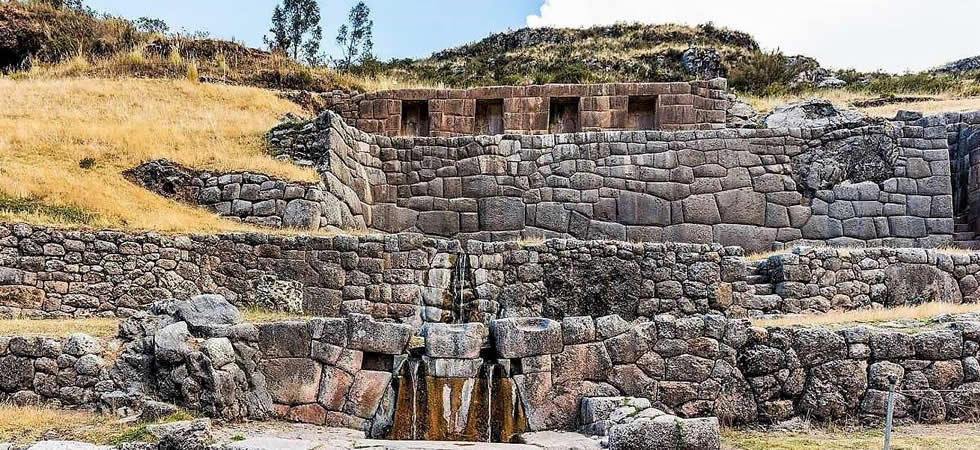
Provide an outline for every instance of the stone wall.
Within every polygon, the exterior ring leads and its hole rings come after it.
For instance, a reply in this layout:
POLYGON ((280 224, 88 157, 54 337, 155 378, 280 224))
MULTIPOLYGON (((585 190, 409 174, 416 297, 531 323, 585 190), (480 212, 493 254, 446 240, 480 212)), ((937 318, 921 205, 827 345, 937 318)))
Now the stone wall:
POLYGON ((845 250, 802 249, 793 254, 773 256, 761 276, 756 265, 745 260, 743 249, 713 244, 642 243, 556 239, 539 242, 460 242, 407 233, 388 235, 286 236, 256 233, 232 233, 213 235, 172 235, 102 231, 69 231, 23 224, 0 224, 0 316, 13 317, 129 316, 158 300, 208 293, 221 294, 237 305, 302 305, 305 312, 333 318, 356 312, 420 326, 423 322, 473 321, 487 323, 494 318, 541 316, 557 319, 570 315, 614 312, 630 319, 668 313, 680 316, 712 312, 741 317, 809 311, 843 310, 883 304, 929 301, 976 301, 980 254, 946 254, 932 250, 887 249, 845 250))
POLYGON ((958 179, 954 179, 954 187, 965 183, 965 188, 960 190, 963 198, 955 209, 958 214, 965 215, 963 223, 967 223, 969 231, 980 232, 980 111, 971 113, 949 113, 944 115, 951 157, 960 170, 958 179))
MULTIPOLYGON (((418 360, 420 376, 431 377, 427 390, 439 379, 455 379, 476 403, 477 386, 487 381, 481 367, 502 371, 496 375, 513 381, 529 430, 574 429, 583 424, 578 414, 583 397, 630 396, 649 400, 654 407, 682 417, 717 416, 723 424, 771 423, 802 416, 821 421, 859 420, 873 422, 883 419, 889 375, 896 375, 896 419, 930 423, 976 419, 980 406, 980 364, 976 361, 980 342, 980 324, 975 316, 947 317, 924 325, 919 323, 915 332, 859 326, 837 330, 822 328, 753 328, 747 322, 710 314, 681 318, 661 314, 648 321, 628 322, 616 315, 567 317, 560 322, 539 318, 502 319, 491 322, 489 341, 459 325, 424 335, 424 355, 418 360), (489 344, 492 355, 477 350, 489 344), (450 356, 441 362, 428 354, 450 356)), ((262 325, 263 370, 279 416, 297 421, 357 428, 384 436, 395 410, 407 412, 398 402, 414 397, 398 390, 410 388, 412 357, 406 349, 412 346, 412 329, 355 315, 348 318, 262 325)), ((420 423, 425 423, 428 412, 422 407, 418 413, 420 423)), ((471 414, 464 402, 460 415, 471 414)))
POLYGON ((614 132, 529 136, 491 136, 448 138, 391 138, 363 133, 328 113, 301 128, 273 130, 269 141, 278 153, 301 147, 304 158, 320 152, 318 168, 328 187, 354 217, 362 217, 367 227, 387 232, 416 231, 432 235, 487 240, 551 237, 709 243, 744 246, 748 251, 777 249, 808 242, 855 246, 940 246, 952 243, 953 221, 949 158, 944 124, 924 122, 928 127, 879 123, 834 129, 723 130, 678 132, 614 132))
POLYGON ((378 437, 404 430, 418 395, 420 429, 445 428, 471 440, 483 440, 489 430, 471 425, 486 418, 485 385, 494 381, 498 401, 518 400, 501 407, 517 422, 504 425, 509 430, 574 429, 586 424, 594 431, 605 426, 580 415, 582 398, 628 396, 649 401, 644 404, 681 417, 717 416, 723 424, 773 423, 797 417, 826 421, 881 421, 890 382, 896 384, 895 417, 901 422, 977 421, 980 408, 980 319, 976 314, 948 315, 888 324, 884 327, 856 326, 839 329, 812 327, 752 327, 749 322, 712 314, 681 317, 665 314, 628 321, 617 315, 568 316, 559 321, 537 317, 497 319, 488 324, 429 324, 421 329, 360 315, 258 324, 244 324, 237 310, 218 296, 197 296, 188 301, 155 303, 148 312, 120 324, 121 354, 108 364, 98 341, 80 334, 64 340, 33 337, 0 338, 0 396, 19 403, 45 402, 66 407, 113 407, 127 415, 159 398, 210 416, 233 420, 278 418, 365 430, 378 437), (459 404, 445 426, 438 409, 430 418, 428 406, 447 408, 459 404))
POLYGON ((797 248, 791 253, 771 256, 765 265, 778 298, 778 304, 772 304, 773 311, 780 313, 794 313, 808 311, 846 310, 873 307, 892 307, 918 304, 927 302, 974 303, 978 301, 978 277, 980 273, 980 253, 947 252, 925 249, 897 249, 883 248, 865 249, 797 248))
POLYGON ((9 402, 21 405, 32 405, 41 403, 69 408, 94 408, 100 403, 102 394, 115 390, 115 385, 109 376, 103 345, 99 340, 84 334, 74 334, 67 338, 49 338, 34 336, 0 336, 0 402, 9 402))
POLYGON ((428 135, 445 137, 482 134, 477 127, 479 102, 486 100, 500 101, 502 108, 502 130, 499 134, 549 134, 549 115, 552 98, 572 98, 577 108, 579 131, 622 130, 634 129, 630 123, 630 99, 638 97, 655 100, 656 129, 671 130, 713 129, 724 127, 727 104, 727 83, 722 78, 710 81, 659 83, 572 84, 558 84, 523 86, 499 86, 464 89, 408 89, 385 91, 356 95, 345 104, 335 104, 331 109, 341 114, 347 122, 364 131, 389 136, 405 135, 406 131, 402 129, 403 102, 413 101, 427 104, 428 135))
POLYGON ((239 305, 266 304, 256 296, 286 283, 309 313, 335 317, 357 312, 416 324, 464 319, 485 322, 501 316, 542 315, 559 318, 574 311, 593 312, 606 306, 628 317, 665 312, 681 314, 725 310, 729 305, 747 303, 753 292, 745 282, 746 271, 741 249, 712 245, 574 241, 558 240, 535 244, 470 241, 464 248, 456 241, 427 238, 418 234, 347 236, 283 236, 252 233, 193 235, 130 234, 107 231, 68 231, 22 224, 0 224, 0 312, 3 316, 58 317, 101 315, 130 316, 156 300, 187 297, 203 293, 218 293, 239 305))
POLYGON ((362 225, 349 216, 344 216, 336 198, 320 183, 297 182, 287 181, 262 174, 249 172, 231 172, 217 173, 195 170, 161 159, 146 162, 124 173, 129 179, 163 196, 204 208, 228 220, 269 228, 289 228, 306 230, 356 228, 362 225))

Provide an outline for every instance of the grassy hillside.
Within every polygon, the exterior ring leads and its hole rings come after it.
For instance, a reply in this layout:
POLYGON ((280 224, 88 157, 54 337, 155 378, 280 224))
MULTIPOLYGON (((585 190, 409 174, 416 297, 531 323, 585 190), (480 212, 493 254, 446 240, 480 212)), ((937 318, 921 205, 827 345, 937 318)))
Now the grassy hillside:
POLYGON ((683 68, 682 55, 691 46, 713 47, 720 55, 722 75, 760 47, 749 34, 708 25, 694 27, 675 25, 618 24, 581 29, 529 28, 493 34, 480 41, 441 51, 423 60, 398 60, 382 65, 384 71, 404 76, 437 81, 453 86, 467 86, 505 84, 575 83, 625 81, 671 81, 691 79, 692 75, 683 68))
POLYGON ((300 113, 298 107, 267 90, 176 81, 127 79, 111 80, 81 78, 64 80, 0 80, 0 97, 5 105, 0 110, 0 218, 45 223, 102 226, 169 231, 245 229, 199 209, 168 200, 127 181, 120 173, 148 159, 165 157, 196 168, 255 170, 293 180, 317 181, 316 172, 271 159, 265 152, 262 136, 286 112, 300 113))

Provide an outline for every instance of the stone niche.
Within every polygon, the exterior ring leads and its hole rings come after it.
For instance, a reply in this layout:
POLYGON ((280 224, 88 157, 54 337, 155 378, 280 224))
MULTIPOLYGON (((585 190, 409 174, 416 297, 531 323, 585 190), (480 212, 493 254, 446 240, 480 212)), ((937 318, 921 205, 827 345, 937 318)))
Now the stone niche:
POLYGON ((581 131, 581 125, 579 117, 579 104, 580 98, 576 97, 553 97, 550 99, 549 120, 549 133, 574 133, 581 131))
POLYGON ((480 135, 496 135, 504 133, 504 108, 503 99, 476 100, 476 115, 475 134, 480 135))
POLYGON ((428 101, 416 101, 402 100, 401 123, 401 135, 406 136, 417 136, 422 137, 429 136, 430 127, 428 101))
POLYGON ((653 96, 645 95, 643 96, 630 96, 628 99, 627 112, 628 128, 632 130, 655 130, 659 128, 657 120, 657 112, 659 101, 659 96, 653 96))

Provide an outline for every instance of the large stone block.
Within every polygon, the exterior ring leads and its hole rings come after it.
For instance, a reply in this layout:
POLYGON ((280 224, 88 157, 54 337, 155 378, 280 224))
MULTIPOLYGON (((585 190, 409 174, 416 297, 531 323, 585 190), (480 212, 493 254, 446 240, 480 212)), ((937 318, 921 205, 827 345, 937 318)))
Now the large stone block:
POLYGON ((419 214, 418 228, 424 233, 442 236, 453 236, 459 232, 460 226, 459 213, 451 211, 427 211, 419 214))
POLYGON ((522 200, 516 197, 492 197, 479 199, 478 206, 480 230, 485 231, 501 231, 520 230, 524 228, 525 224, 525 206, 522 200))
POLYGON ((684 220, 685 223, 712 225, 719 223, 721 219, 720 215, 714 195, 708 194, 702 194, 700 195, 693 195, 682 201, 684 220))
POLYGON ((260 363, 260 369, 265 378, 268 391, 275 403, 287 405, 297 405, 316 402, 319 390, 322 369, 320 364, 309 358, 281 358, 264 360, 260 363))
POLYGON ((561 352, 563 345, 561 328, 559 322, 543 318, 510 318, 491 321, 491 328, 494 338, 498 356, 505 358, 519 358, 561 352))
POLYGON ((310 356, 312 338, 308 321, 287 321, 283 322, 263 323, 258 325, 259 331, 259 346, 265 358, 305 357, 310 356))
POLYGON ((356 374, 347 397, 347 402, 344 408, 344 412, 362 418, 369 419, 373 417, 388 386, 393 375, 389 372, 365 370, 361 370, 356 374))
POLYGON ((563 351, 552 356, 552 366, 554 382, 559 384, 564 382, 588 380, 599 381, 606 379, 612 366, 611 360, 604 345, 599 342, 565 346, 563 351))
POLYGON ((348 314, 349 348, 363 351, 394 355, 403 353, 414 331, 410 325, 397 323, 375 321, 371 316, 362 314, 348 314))
POLYGON ((426 355, 436 358, 454 358, 467 359, 479 357, 480 350, 487 344, 489 332, 486 326, 481 323, 451 324, 438 323, 426 323, 423 329, 423 334, 425 338, 425 345, 426 355))
POLYGON ((373 206, 372 221, 371 226, 379 230, 390 233, 396 233, 407 230, 415 226, 418 220, 419 213, 411 209, 399 207, 393 204, 382 204, 373 206))
POLYGON ((762 226, 765 224, 766 210, 766 203, 765 194, 759 193, 749 189, 739 189, 721 192, 715 195, 722 223, 727 224, 741 224, 762 226))
POLYGON ((325 408, 332 411, 342 411, 349 390, 354 381, 354 377, 346 372, 338 368, 330 366, 324 366, 317 401, 325 408))
POLYGON ((670 202, 661 198, 648 194, 629 191, 622 191, 617 199, 617 213, 618 223, 629 225, 659 225, 661 226, 670 224, 671 214, 670 202))
POLYGON ((319 203, 301 199, 297 199, 289 202, 286 206, 282 219, 283 226, 287 228, 306 229, 310 229, 315 230, 319 228, 321 213, 319 203))
POLYGON ((45 293, 43 290, 30 286, 0 286, 0 306, 7 307, 27 309, 40 309, 44 303, 45 293))
POLYGON ((613 426, 610 432, 609 441, 609 449, 614 450, 716 450, 721 448, 720 431, 718 418, 681 419, 675 416, 663 415, 652 419, 641 418, 625 424, 613 426))

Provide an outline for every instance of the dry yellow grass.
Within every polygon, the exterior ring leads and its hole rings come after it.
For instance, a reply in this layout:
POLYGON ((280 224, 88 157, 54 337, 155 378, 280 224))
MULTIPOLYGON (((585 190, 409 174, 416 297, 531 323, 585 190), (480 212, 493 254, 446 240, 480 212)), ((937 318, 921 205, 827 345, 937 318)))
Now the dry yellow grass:
POLYGON ((917 111, 927 115, 937 114, 947 112, 964 112, 980 110, 980 97, 955 98, 950 96, 934 95, 916 95, 929 98, 933 100, 905 103, 899 103, 876 107, 853 108, 855 102, 877 98, 877 95, 840 89, 835 89, 797 95, 761 96, 745 96, 744 100, 751 104, 761 114, 767 113, 777 106, 806 100, 810 98, 819 98, 827 100, 840 107, 852 108, 865 113, 873 117, 893 118, 899 110, 917 111))
POLYGON ((789 316, 779 318, 754 320, 753 325, 761 327, 780 327, 800 325, 817 325, 821 326, 884 322, 905 319, 924 319, 945 313, 959 314, 976 312, 980 312, 980 304, 959 304, 934 302, 919 305, 890 308, 882 308, 846 311, 837 311, 825 313, 789 316))
POLYGON ((295 320, 307 320, 311 318, 311 315, 295 313, 277 312, 254 307, 250 307, 243 310, 243 314, 245 322, 258 323, 262 323, 295 320))
POLYGON ((968 112, 980 110, 980 97, 968 97, 970 98, 950 99, 939 99, 932 101, 896 104, 870 108, 861 108, 860 110, 872 116, 891 118, 900 110, 916 111, 928 115, 938 114, 948 112, 968 112))
MULTIPOLYGON (((115 445, 133 441, 142 441, 150 438, 146 429, 146 424, 134 423, 121 423, 111 416, 98 414, 88 411, 58 409, 42 406, 17 406, 6 403, 0 403, 0 442, 17 443, 29 443, 53 434, 60 440, 74 440, 91 443, 115 445)), ((186 412, 179 411, 175 414, 159 420, 153 423, 163 423, 194 418, 186 412)))
MULTIPOLYGON (((276 96, 273 92, 254 88, 201 84, 178 80, 103 79, 19 80, 0 79, 0 98, 4 99, 0 113, 0 193, 9 197, 34 197, 49 205, 74 205, 97 215, 91 226, 170 231, 222 231, 247 229, 201 210, 165 199, 127 181, 120 173, 148 159, 165 157, 186 165, 203 169, 252 170, 297 181, 316 181, 318 177, 314 171, 274 160, 264 153, 261 136, 286 112, 300 113, 299 107, 276 96), (79 160, 92 157, 96 164, 90 169, 79 168, 79 160)), ((17 220, 64 225, 63 221, 56 218, 0 212, 0 220, 17 220)))
POLYGON ((44 319, 40 320, 22 319, 16 319, 0 320, 0 336, 21 335, 31 335, 55 337, 63 337, 75 333, 84 333, 98 337, 111 337, 116 335, 118 327, 119 319, 111 318, 79 318, 77 319, 44 319))
MULTIPOLYGON (((839 450, 878 449, 882 448, 883 434, 880 429, 841 429, 833 428, 815 428, 797 432, 722 430, 722 450, 839 450)), ((891 443, 893 448, 907 450, 930 450, 940 448, 947 450, 972 450, 980 448, 980 426, 974 423, 960 424, 916 425, 900 426, 893 430, 891 443)))

